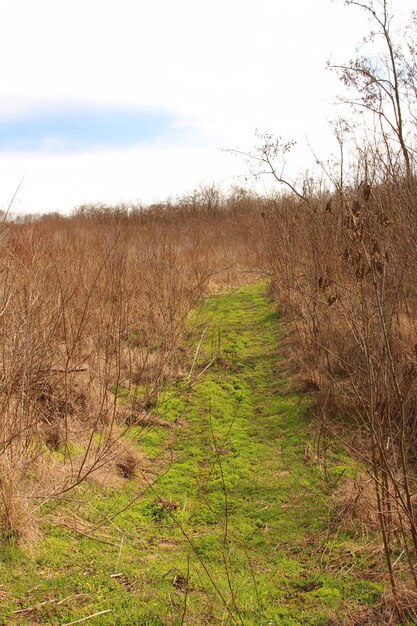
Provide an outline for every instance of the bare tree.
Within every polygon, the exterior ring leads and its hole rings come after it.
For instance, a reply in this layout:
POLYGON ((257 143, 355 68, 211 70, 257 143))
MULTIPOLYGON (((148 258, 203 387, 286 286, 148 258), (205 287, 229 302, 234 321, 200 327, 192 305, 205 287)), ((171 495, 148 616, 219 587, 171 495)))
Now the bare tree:
MULTIPOLYGON (((416 48, 411 43, 405 46, 395 43, 392 31, 393 14, 390 9, 387 0, 361 2, 356 0, 346 0, 345 5, 359 7, 369 16, 374 28, 365 40, 366 45, 382 39, 384 47, 383 51, 376 54, 360 54, 346 64, 330 66, 337 70, 344 84, 355 91, 355 97, 342 97, 343 101, 362 111, 368 111, 376 117, 380 132, 389 152, 399 150, 401 154, 406 176, 410 179, 413 169, 413 151, 408 142, 409 125, 416 121, 416 100, 415 79, 412 69, 416 67, 416 48)), ((416 21, 414 15, 414 26, 416 21)))

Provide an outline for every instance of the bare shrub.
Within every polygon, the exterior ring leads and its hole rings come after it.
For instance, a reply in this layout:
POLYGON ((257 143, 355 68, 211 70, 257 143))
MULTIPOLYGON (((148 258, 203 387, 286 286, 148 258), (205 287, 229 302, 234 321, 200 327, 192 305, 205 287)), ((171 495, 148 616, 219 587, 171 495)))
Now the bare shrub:
POLYGON ((134 478, 140 465, 140 456, 123 438, 124 430, 133 424, 146 426, 147 411, 156 404, 162 386, 185 375, 184 365, 192 342, 184 343, 184 329, 190 311, 204 294, 227 285, 236 285, 243 280, 240 273, 251 268, 257 253, 255 241, 251 236, 260 225, 256 198, 236 189, 228 198, 214 187, 201 189, 187 197, 146 208, 134 205, 111 207, 100 205, 83 205, 69 217, 54 215, 4 222, 0 234, 0 443, 0 526, 6 534, 22 538, 31 513, 38 505, 37 497, 56 497, 76 487, 87 478, 103 483, 134 478))
MULTIPOLYGON (((369 520, 377 520, 384 540, 386 561, 395 595, 396 575, 394 564, 399 542, 407 555, 411 577, 415 580, 417 548, 415 494, 417 368, 415 355, 417 308, 415 281, 417 255, 415 221, 409 207, 417 201, 408 181, 395 177, 374 186, 365 199, 361 186, 330 197, 316 195, 307 204, 291 198, 276 199, 265 214, 266 263, 273 278, 272 291, 284 313, 288 335, 285 348, 304 391, 314 394, 313 410, 320 424, 340 437, 339 426, 344 423, 344 439, 350 451, 367 464, 373 480, 373 496, 369 502, 369 520)), ((362 497, 356 501, 356 507, 363 501, 362 497)))
POLYGON ((407 563, 410 588, 417 590, 416 450, 417 446, 417 306, 415 283, 417 264, 415 129, 416 81, 415 15, 400 42, 394 41, 389 4, 348 0, 347 4, 363 10, 372 21, 372 31, 365 43, 374 46, 380 41, 382 49, 372 49, 346 64, 335 66, 344 82, 353 92, 343 100, 361 111, 360 133, 355 137, 353 124, 339 122, 334 127, 340 158, 321 165, 330 185, 327 191, 319 181, 314 187, 309 178, 300 187, 282 178, 275 160, 291 146, 277 142, 269 134, 249 159, 265 168, 293 194, 275 197, 264 211, 265 268, 272 277, 271 291, 283 313, 287 331, 284 349, 299 382, 299 388, 314 395, 312 408, 321 428, 334 434, 364 463, 372 484, 372 494, 362 485, 344 485, 340 510, 379 526, 381 533, 395 619, 406 621, 411 609, 402 592, 404 572, 400 559, 407 563), (347 134, 354 138, 349 160, 345 155, 347 134))

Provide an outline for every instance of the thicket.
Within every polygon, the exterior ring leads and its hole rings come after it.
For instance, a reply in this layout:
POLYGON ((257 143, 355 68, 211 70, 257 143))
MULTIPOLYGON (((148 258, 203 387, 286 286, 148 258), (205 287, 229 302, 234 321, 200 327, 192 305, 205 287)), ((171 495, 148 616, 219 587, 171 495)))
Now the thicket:
POLYGON ((358 119, 340 120, 333 126, 338 148, 338 157, 321 165, 326 185, 308 179, 300 186, 282 179, 276 159, 291 147, 267 135, 256 151, 248 155, 256 167, 260 165, 294 192, 284 198, 272 199, 264 214, 267 269, 272 278, 272 290, 286 323, 286 346, 288 358, 298 375, 300 390, 314 394, 313 410, 320 426, 321 454, 325 465, 327 434, 338 437, 366 467, 369 481, 357 481, 344 504, 343 513, 348 515, 362 506, 363 522, 379 526, 396 617, 403 622, 416 617, 417 591, 417 487, 416 472, 417 450, 417 255, 416 100, 417 68, 414 40, 416 13, 396 41, 392 31, 393 18, 386 1, 375 3, 347 2, 367 13, 372 23, 372 31, 357 57, 345 65, 334 66, 348 90, 342 100, 359 113, 358 119))
POLYGON ((188 314, 201 296, 221 287, 239 284, 242 271, 250 264, 248 241, 258 240, 255 197, 236 189, 226 199, 216 188, 201 189, 179 200, 149 207, 89 205, 80 207, 68 218, 57 214, 2 222, 0 237, 0 526, 3 537, 26 539, 35 532, 34 513, 50 499, 66 493, 87 478, 99 480, 113 471, 132 476, 138 461, 137 454, 122 436, 132 424, 145 424, 163 385, 183 376, 188 350, 194 349, 193 341, 184 342, 184 328, 188 314))

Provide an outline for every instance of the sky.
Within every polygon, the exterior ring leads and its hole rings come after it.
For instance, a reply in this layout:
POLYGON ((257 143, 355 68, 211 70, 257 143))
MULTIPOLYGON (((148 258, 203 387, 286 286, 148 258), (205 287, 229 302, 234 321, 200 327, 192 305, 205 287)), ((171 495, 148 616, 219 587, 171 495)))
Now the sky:
MULTIPOLYGON (((186 193, 201 185, 216 183, 223 187, 251 185, 244 158, 231 154, 227 149, 250 150, 256 143, 255 131, 270 132, 298 142, 286 168, 290 177, 307 169, 315 160, 310 149, 322 159, 336 149, 328 121, 341 114, 335 99, 342 88, 334 72, 326 70, 326 62, 346 62, 370 27, 361 10, 328 0, 210 0, 70 0, 0 0, 0 209, 6 209, 18 188, 12 211, 21 213, 68 212, 77 205, 90 202, 139 202, 148 204, 186 193)), ((396 0, 394 14, 401 20, 415 4, 409 0, 396 0)), ((266 189, 269 182, 260 180, 258 187, 266 189)))

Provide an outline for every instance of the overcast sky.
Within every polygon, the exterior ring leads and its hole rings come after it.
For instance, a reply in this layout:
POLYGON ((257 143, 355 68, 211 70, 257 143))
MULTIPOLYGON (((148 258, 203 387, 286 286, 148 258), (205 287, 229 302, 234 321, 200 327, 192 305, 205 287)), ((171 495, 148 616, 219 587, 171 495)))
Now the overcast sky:
MULTIPOLYGON (((186 192, 199 185, 215 182, 225 185, 244 184, 245 162, 221 150, 231 148, 249 149, 255 142, 255 128, 299 141, 290 167, 290 171, 304 171, 313 160, 306 140, 322 158, 333 149, 328 121, 339 113, 334 101, 341 88, 336 76, 325 69, 327 59, 337 62, 349 60, 369 26, 360 10, 327 0, 237 0, 51 0, 0 0, 0 208, 5 209, 24 175, 13 209, 21 212, 66 211, 83 202, 139 201, 149 203, 186 192)), ((399 19, 414 5, 410 0, 395 0, 395 12, 399 19)))

